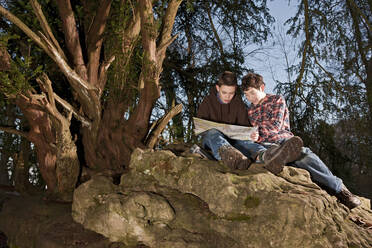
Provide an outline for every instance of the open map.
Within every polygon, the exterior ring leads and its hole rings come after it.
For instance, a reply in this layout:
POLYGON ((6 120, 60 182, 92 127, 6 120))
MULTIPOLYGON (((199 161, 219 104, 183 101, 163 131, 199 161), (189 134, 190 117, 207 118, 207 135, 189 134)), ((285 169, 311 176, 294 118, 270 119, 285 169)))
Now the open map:
POLYGON ((250 127, 235 125, 219 123, 202 119, 194 117, 193 118, 195 128, 194 130, 196 135, 200 134, 210 129, 214 128, 220 131, 230 138, 234 139, 245 140, 250 140, 250 136, 252 133, 257 131, 257 127, 250 127))

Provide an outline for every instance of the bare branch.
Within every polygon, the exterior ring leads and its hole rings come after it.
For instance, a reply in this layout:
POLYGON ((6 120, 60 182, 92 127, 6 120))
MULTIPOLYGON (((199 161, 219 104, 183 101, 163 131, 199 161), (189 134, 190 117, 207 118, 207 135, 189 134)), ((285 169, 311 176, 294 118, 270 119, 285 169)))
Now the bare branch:
POLYGON ((2 15, 17 26, 18 27, 29 37, 34 41, 51 57, 52 57, 52 55, 47 46, 38 35, 37 35, 30 29, 18 18, 1 6, 0 7, 0 14, 2 15))
POLYGON ((0 71, 6 71, 10 70, 11 66, 11 59, 9 54, 5 46, 0 45, 0 71))
MULTIPOLYGON (((86 118, 79 114, 77 110, 71 105, 66 101, 60 97, 56 94, 54 92, 54 97, 61 106, 65 108, 68 112, 73 114, 77 120, 78 119, 81 122, 83 126, 87 126, 87 127, 91 126, 91 122, 86 118)), ((69 119, 72 117, 68 117, 69 119)))
POLYGON ((157 54, 165 54, 166 50, 170 44, 172 44, 175 39, 179 36, 179 33, 176 34, 176 35, 170 38, 167 42, 162 42, 164 43, 160 44, 157 50, 157 54))
POLYGON ((97 14, 95 15, 93 23, 87 35, 87 39, 88 59, 89 60, 88 65, 88 74, 89 82, 94 85, 98 87, 99 81, 97 73, 100 62, 100 57, 103 39, 103 35, 110 10, 112 0, 102 0, 97 10, 97 14))
POLYGON ((27 132, 20 131, 14 128, 8 127, 0 126, 0 131, 2 131, 13 134, 18 135, 27 139, 29 139, 28 134, 27 132))
MULTIPOLYGON (((70 82, 72 87, 78 92, 79 92, 80 87, 82 87, 86 90, 98 90, 93 86, 89 85, 84 79, 73 70, 71 68, 67 63, 61 56, 56 49, 45 36, 41 33, 39 33, 41 38, 42 38, 47 45, 52 54, 52 56, 51 56, 60 68, 64 74, 70 82)), ((84 90, 84 94, 88 97, 88 93, 84 90)))
POLYGON ((171 44, 176 37, 175 36, 172 40, 171 35, 174 24, 174 21, 180 4, 181 4, 182 0, 171 0, 168 4, 166 12, 163 19, 163 26, 160 39, 159 48, 163 48, 160 50, 162 51, 157 53, 158 59, 158 66, 162 66, 163 61, 165 57, 166 48, 171 44))
POLYGON ((99 95, 100 97, 102 93, 104 88, 107 81, 107 71, 112 63, 115 59, 115 56, 112 56, 109 60, 102 63, 100 67, 99 74, 99 79, 97 87, 99 91, 99 95))
POLYGON ((34 10, 34 12, 37 17, 46 36, 53 44, 64 59, 67 61, 67 59, 57 40, 56 40, 48 23, 43 13, 40 4, 36 1, 38 0, 30 0, 31 4, 34 10))
POLYGON ((351 0, 347 0, 352 6, 360 16, 362 16, 363 19, 368 27, 368 28, 371 33, 372 29, 372 26, 368 19, 368 18, 362 11, 355 2, 356 1, 351 0))
POLYGON ((42 90, 48 95, 48 100, 51 105, 55 108, 55 102, 53 94, 54 92, 52 88, 51 82, 48 77, 45 73, 43 73, 41 78, 42 79, 38 78, 36 80, 39 84, 40 85, 42 90))
POLYGON ((207 11, 209 21, 214 35, 216 40, 222 57, 224 58, 224 50, 222 42, 215 27, 211 13, 210 8, 207 2, 205 2, 205 7, 207 11))
POLYGON ((307 54, 307 50, 310 45, 309 17, 309 10, 308 1, 306 0, 304 0, 304 5, 305 25, 305 36, 306 38, 303 50, 301 66, 299 75, 296 80, 295 91, 291 101, 290 106, 293 106, 295 97, 297 95, 299 87, 300 87, 301 83, 304 73, 305 69, 305 65, 307 54))
POLYGON ((69 52, 72 58, 73 66, 79 76, 85 80, 88 80, 87 69, 84 62, 82 50, 76 23, 70 0, 56 0, 57 4, 61 20, 62 20, 62 25, 65 37, 66 45, 69 52))
POLYGON ((134 42, 137 38, 140 32, 141 26, 141 20, 140 16, 139 5, 138 7, 134 9, 132 5, 133 17, 128 25, 128 27, 124 30, 122 38, 123 42, 122 43, 122 50, 124 54, 128 54, 128 58, 130 54, 130 53, 133 49, 133 46, 134 42))
POLYGON ((182 111, 183 106, 182 104, 178 104, 162 117, 158 125, 155 130, 153 130, 149 136, 148 142, 147 143, 147 147, 151 149, 153 149, 158 139, 158 137, 162 132, 168 123, 174 116, 178 114, 182 111))

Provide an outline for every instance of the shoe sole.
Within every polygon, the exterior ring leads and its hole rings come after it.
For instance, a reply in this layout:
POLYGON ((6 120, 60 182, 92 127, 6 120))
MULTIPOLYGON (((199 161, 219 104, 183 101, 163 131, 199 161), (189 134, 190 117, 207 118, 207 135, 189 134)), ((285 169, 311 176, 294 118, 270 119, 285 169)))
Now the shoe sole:
POLYGON ((226 149, 224 152, 220 153, 221 159, 225 164, 226 165, 232 169, 239 169, 241 166, 242 168, 246 167, 246 161, 247 163, 249 162, 250 164, 250 161, 247 157, 245 160, 245 156, 238 151, 239 150, 233 150, 236 148, 228 148, 230 149, 226 149))
POLYGON ((301 138, 297 136, 294 136, 286 141, 281 145, 280 149, 277 153, 271 160, 266 163, 264 167, 271 172, 276 175, 280 173, 282 171, 285 164, 292 162, 299 158, 302 150, 303 144, 303 142, 301 138))

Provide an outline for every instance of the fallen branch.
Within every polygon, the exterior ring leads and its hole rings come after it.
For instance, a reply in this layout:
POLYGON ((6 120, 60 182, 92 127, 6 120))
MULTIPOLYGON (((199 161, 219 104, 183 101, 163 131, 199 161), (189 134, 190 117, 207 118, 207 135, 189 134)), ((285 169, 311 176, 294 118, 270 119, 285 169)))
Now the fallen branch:
POLYGON ((157 141, 159 136, 163 131, 168 123, 174 116, 178 114, 182 111, 183 106, 182 104, 178 104, 162 117, 159 123, 155 129, 153 129, 148 137, 147 146, 148 148, 153 149, 157 141))

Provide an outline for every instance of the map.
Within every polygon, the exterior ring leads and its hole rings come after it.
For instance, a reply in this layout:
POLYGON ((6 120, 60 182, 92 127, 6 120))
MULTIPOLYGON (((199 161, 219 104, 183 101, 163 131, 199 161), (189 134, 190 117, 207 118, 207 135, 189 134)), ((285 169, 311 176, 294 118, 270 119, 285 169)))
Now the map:
POLYGON ((257 132, 257 127, 250 127, 235 125, 220 123, 206 120, 194 117, 193 118, 195 128, 194 130, 196 135, 198 135, 210 129, 214 128, 220 131, 226 135, 228 137, 232 139, 247 140, 251 140, 250 137, 253 132, 257 132))

